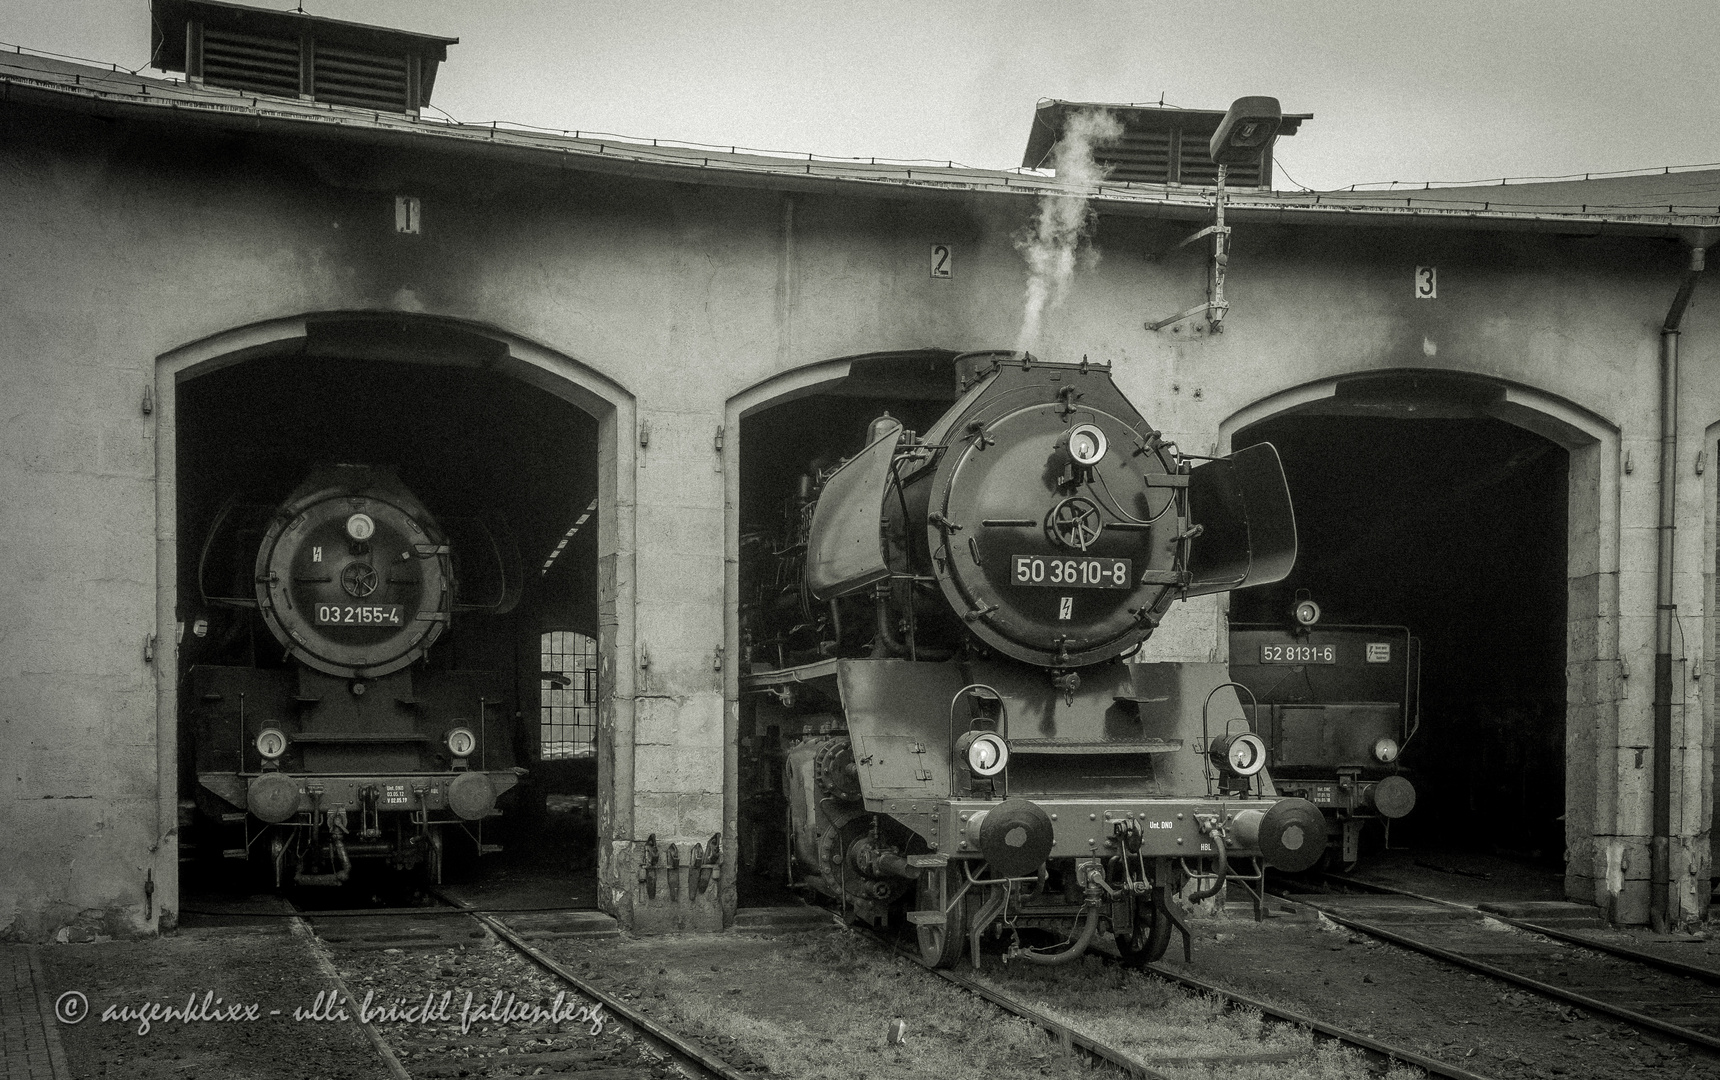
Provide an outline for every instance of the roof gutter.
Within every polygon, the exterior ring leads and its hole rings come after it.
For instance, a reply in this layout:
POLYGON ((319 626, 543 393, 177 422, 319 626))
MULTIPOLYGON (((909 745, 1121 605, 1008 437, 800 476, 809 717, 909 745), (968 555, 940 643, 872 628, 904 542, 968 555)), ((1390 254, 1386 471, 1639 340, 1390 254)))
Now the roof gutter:
MULTIPOLYGON (((430 151, 461 152, 564 172, 575 171, 725 187, 891 197, 967 198, 978 194, 1018 198, 1063 193, 1088 196, 1100 214, 1180 221, 1204 220, 1212 213, 1210 201, 1195 192, 1159 198, 1156 193, 1075 190, 1038 178, 934 168, 905 168, 906 177, 844 172, 840 163, 785 159, 767 164, 729 161, 722 154, 668 161, 653 148, 612 141, 605 146, 519 134, 502 129, 376 122, 363 112, 295 115, 233 103, 126 95, 20 77, 0 77, 0 104, 26 104, 120 119, 162 122, 253 134, 264 133, 339 140, 430 151)), ((1232 195, 1226 215, 1239 223, 1405 227, 1671 239, 1720 228, 1720 215, 1590 214, 1545 215, 1519 211, 1297 202, 1267 196, 1232 195)))
POLYGON ((1671 836, 1673 661, 1671 651, 1673 624, 1676 614, 1673 585, 1678 431, 1678 347, 1682 321, 1705 263, 1705 251, 1712 238, 1705 231, 1690 239, 1688 263, 1660 331, 1660 454, 1654 684, 1652 719, 1653 750, 1650 921, 1655 933, 1667 934, 1680 907, 1671 882, 1670 854, 1671 836))

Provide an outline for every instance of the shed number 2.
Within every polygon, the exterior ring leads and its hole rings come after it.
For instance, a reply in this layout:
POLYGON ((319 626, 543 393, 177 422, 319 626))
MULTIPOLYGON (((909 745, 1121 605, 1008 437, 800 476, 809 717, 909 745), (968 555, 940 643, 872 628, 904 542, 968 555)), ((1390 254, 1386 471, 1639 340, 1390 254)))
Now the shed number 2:
POLYGON ((933 244, 931 250, 931 278, 949 278, 953 276, 952 269, 952 250, 949 245, 941 244, 933 244))
POLYGON ((1433 299, 1437 297, 1437 271, 1435 267, 1429 266, 1421 266, 1416 268, 1414 282, 1414 296, 1419 299, 1433 299))

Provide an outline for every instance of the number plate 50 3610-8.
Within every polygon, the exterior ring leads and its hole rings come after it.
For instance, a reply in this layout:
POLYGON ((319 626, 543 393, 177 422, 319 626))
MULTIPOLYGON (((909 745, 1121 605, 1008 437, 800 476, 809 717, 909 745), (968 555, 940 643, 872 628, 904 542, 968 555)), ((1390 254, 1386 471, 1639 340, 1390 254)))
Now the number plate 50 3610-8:
POLYGON ((1133 588, 1132 561, 1128 559, 1085 557, 1049 557, 1033 555, 1017 555, 1012 557, 1012 583, 1016 585, 1067 588, 1095 588, 1129 590, 1133 588))

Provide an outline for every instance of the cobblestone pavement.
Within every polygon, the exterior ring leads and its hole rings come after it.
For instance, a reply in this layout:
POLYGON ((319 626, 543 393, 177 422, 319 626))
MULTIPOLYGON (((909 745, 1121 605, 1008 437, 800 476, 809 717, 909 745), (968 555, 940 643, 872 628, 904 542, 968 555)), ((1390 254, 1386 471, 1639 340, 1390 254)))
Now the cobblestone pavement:
POLYGON ((0 1061, 3 1065, 5 1080, 69 1080, 70 1075, 52 1014, 52 1005, 43 999, 44 983, 36 949, 30 946, 0 946, 0 1061))

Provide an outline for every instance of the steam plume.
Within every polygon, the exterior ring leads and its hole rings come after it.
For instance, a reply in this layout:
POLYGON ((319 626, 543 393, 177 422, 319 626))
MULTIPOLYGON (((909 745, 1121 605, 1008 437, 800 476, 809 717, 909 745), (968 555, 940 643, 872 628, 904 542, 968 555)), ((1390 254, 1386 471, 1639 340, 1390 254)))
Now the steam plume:
POLYGON ((1089 269, 1098 261, 1097 249, 1081 243, 1090 236, 1098 216, 1090 208, 1086 190, 1096 187, 1105 172, 1093 159, 1093 148, 1115 140, 1122 135, 1122 124, 1110 113, 1099 109, 1073 114, 1065 123, 1062 135, 1052 152, 1052 162, 1059 184, 1078 190, 1081 194, 1051 193, 1041 195, 1035 220, 1016 238, 1016 248, 1022 252, 1029 268, 1024 319, 1016 348, 1025 351, 1037 346, 1045 313, 1063 303, 1077 267, 1089 269))

